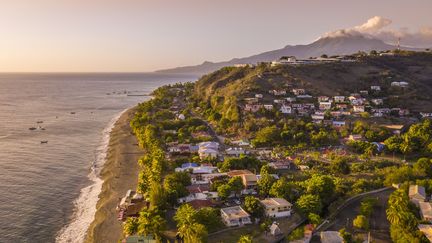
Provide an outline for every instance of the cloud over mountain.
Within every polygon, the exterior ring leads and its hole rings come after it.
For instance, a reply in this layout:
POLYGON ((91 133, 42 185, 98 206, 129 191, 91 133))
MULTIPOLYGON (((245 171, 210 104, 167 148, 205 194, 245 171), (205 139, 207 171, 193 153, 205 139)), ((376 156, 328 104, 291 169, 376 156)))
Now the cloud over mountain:
POLYGON ((361 25, 355 26, 351 28, 343 29, 326 33, 323 37, 333 37, 352 36, 356 36, 361 35, 366 37, 375 38, 382 40, 387 43, 391 43, 392 44, 396 43, 398 38, 401 38, 401 44, 406 46, 419 47, 432 47, 432 27, 424 27, 414 32, 412 32, 405 28, 398 29, 392 29, 389 27, 393 21, 389 19, 379 16, 374 16, 361 25))

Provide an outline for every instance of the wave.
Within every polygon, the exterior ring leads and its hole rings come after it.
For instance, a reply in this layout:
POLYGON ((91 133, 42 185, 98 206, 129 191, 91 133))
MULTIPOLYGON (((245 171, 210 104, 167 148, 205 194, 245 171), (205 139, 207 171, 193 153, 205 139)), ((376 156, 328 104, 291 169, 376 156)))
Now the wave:
POLYGON ((110 138, 111 132, 116 122, 121 116, 125 112, 130 108, 128 108, 116 115, 107 125, 102 132, 102 137, 101 142, 95 152, 95 161, 92 163, 91 170, 88 177, 92 183, 88 186, 81 189, 79 197, 74 202, 74 211, 70 223, 64 226, 58 233, 56 237, 56 242, 61 243, 76 243, 83 242, 85 239, 87 231, 95 216, 97 203, 99 199, 99 195, 102 189, 103 180, 100 177, 100 173, 106 159, 110 138))

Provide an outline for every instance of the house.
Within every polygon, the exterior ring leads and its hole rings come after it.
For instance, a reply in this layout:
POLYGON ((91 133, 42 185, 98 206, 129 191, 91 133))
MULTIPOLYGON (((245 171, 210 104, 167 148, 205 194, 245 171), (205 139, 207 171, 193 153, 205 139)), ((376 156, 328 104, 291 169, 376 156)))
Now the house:
POLYGON ((410 113, 409 109, 400 109, 398 113, 399 113, 399 116, 406 116, 410 114, 410 113))
POLYGON ((286 95, 287 91, 286 93, 286 90, 274 90, 270 91, 273 95, 278 96, 286 95))
POLYGON ((345 126, 346 124, 346 122, 344 121, 332 121, 332 126, 335 128, 340 128, 345 126))
POLYGON ((420 224, 419 223, 418 228, 427 238, 431 243, 432 241, 432 225, 424 224, 420 224))
POLYGON ((178 145, 169 146, 168 148, 168 152, 171 153, 177 153, 184 154, 191 153, 192 151, 192 145, 188 144, 176 144, 178 145))
POLYGON ((318 102, 325 102, 329 101, 329 97, 327 96, 319 96, 318 98, 318 102))
POLYGON ((282 104, 286 101, 285 100, 275 99, 273 102, 276 104, 282 104))
POLYGON ((408 87, 409 83, 404 81, 400 81, 398 82, 392 82, 391 85, 393 87, 401 87, 403 88, 408 87))
POLYGON ((282 232, 278 225, 278 223, 274 222, 273 222, 271 226, 269 228, 270 234, 273 236, 277 236, 282 234, 282 232))
POLYGON ((249 112, 253 112, 254 113, 259 111, 263 106, 262 104, 246 104, 244 110, 249 112))
POLYGON ((217 158, 219 153, 217 150, 209 148, 202 148, 204 149, 200 149, 198 152, 200 159, 211 158, 217 158))
POLYGON ((319 109, 322 110, 327 110, 331 109, 332 103, 330 102, 319 102, 319 109))
POLYGON ((425 202, 421 201, 419 202, 420 214, 421 218, 424 220, 432 222, 432 206, 430 202, 425 202))
POLYGON ((269 110, 273 110, 274 106, 271 104, 265 104, 263 105, 264 109, 269 110))
POLYGON ((357 134, 351 134, 350 136, 349 134, 348 140, 355 141, 359 141, 363 139, 362 136, 363 135, 357 134))
POLYGON ((143 196, 135 191, 131 190, 128 190, 126 194, 120 201, 116 208, 117 211, 119 211, 118 219, 123 220, 127 217, 133 216, 137 216, 142 209, 146 206, 147 206, 147 202, 145 201, 143 196))
POLYGON ((184 114, 180 114, 176 117, 180 120, 185 120, 185 115, 184 114))
POLYGON ((304 95, 306 93, 305 89, 292 89, 293 94, 297 96, 302 95, 304 95))
POLYGON ((423 186, 415 185, 410 185, 409 190, 409 195, 410 201, 414 203, 417 206, 419 206, 419 202, 425 202, 426 200, 426 194, 425 189, 423 186))
POLYGON ((256 194, 258 178, 257 175, 253 174, 244 174, 239 176, 241 177, 244 186, 244 190, 242 190, 241 194, 256 194))
POLYGON ((350 101, 352 105, 363 105, 365 100, 364 98, 355 98, 353 99, 350 97, 351 98, 350 101))
POLYGON ((196 210, 198 210, 205 207, 213 207, 214 205, 214 204, 211 200, 207 199, 196 199, 189 202, 187 203, 190 205, 196 210))
POLYGON ((340 110, 344 110, 348 109, 348 105, 346 104, 336 104, 336 108, 340 110))
POLYGON ((199 156, 201 159, 208 158, 217 158, 217 157, 219 153, 218 151, 219 147, 219 143, 215 142, 202 142, 198 144, 199 147, 198 152, 199 156))
POLYGON ((376 86, 371 86, 370 89, 374 91, 381 91, 381 87, 379 86, 378 86, 374 85, 376 86))
POLYGON ((324 115, 314 114, 312 114, 311 117, 313 121, 317 121, 322 122, 320 121, 324 120, 324 115))
POLYGON ((125 239, 120 242, 125 243, 156 243, 158 242, 153 235, 149 234, 150 235, 143 236, 135 235, 127 236, 125 239))
POLYGON ((177 199, 178 203, 188 203, 194 200, 203 200, 214 199, 218 198, 217 192, 210 192, 210 188, 209 184, 196 184, 188 186, 185 188, 188 190, 189 194, 188 196, 177 199))
POLYGON ((224 208, 220 209, 221 213, 222 220, 226 226, 240 226, 246 224, 252 224, 252 222, 250 216, 244 209, 239 206, 235 206, 233 207, 224 208))
POLYGON ((189 166, 175 168, 175 172, 178 172, 189 171, 193 174, 210 174, 217 170, 217 167, 216 167, 209 165, 202 164, 201 166, 194 166, 193 164, 195 163, 188 163, 192 165, 189 166))
POLYGON ((359 92, 362 96, 366 96, 370 93, 366 90, 360 90, 359 92))
POLYGON ((270 162, 268 165, 276 170, 287 170, 291 168, 291 161, 285 160, 279 160, 281 161, 270 162))
POLYGON ((226 148, 225 152, 227 155, 232 156, 239 157, 241 155, 246 153, 246 152, 243 148, 231 147, 227 149, 226 148))
POLYGON ((244 139, 240 139, 242 140, 233 141, 232 144, 235 144, 239 146, 250 146, 250 145, 249 141, 248 141, 244 139))
POLYGON ((286 104, 282 105, 280 109, 281 113, 286 114, 292 114, 292 107, 288 105, 284 105, 286 104))
POLYGON ((321 243, 343 243, 344 241, 342 237, 341 237, 339 232, 337 231, 323 231, 320 233, 320 237, 321 243))
POLYGON ((290 102, 295 102, 296 100, 296 98, 294 97, 288 97, 287 96, 286 101, 292 103, 290 102))
POLYGON ((313 98, 313 96, 306 94, 302 95, 297 95, 296 97, 299 99, 308 99, 313 98))
POLYGON ((365 111, 365 107, 362 105, 354 105, 353 107, 353 111, 356 112, 364 112, 365 111))
POLYGON ((255 98, 261 99, 262 97, 263 99, 263 94, 255 94, 255 98))
POLYGON ((200 166, 196 163, 183 163, 181 166, 181 167, 175 169, 176 172, 185 171, 191 170, 192 172, 193 168, 199 167, 200 166))
POLYGON ((340 103, 345 102, 345 96, 334 96, 333 99, 335 103, 340 103))
POLYGON ((375 105, 383 105, 383 99, 371 99, 371 102, 375 105))
POLYGON ((420 112, 421 117, 424 118, 432 117, 432 113, 422 112, 420 112))
POLYGON ((265 211, 265 215, 269 217, 276 217, 274 218, 287 217, 291 215, 292 205, 293 207, 293 205, 284 199, 282 198, 268 198, 260 201, 261 203, 264 207, 265 211))

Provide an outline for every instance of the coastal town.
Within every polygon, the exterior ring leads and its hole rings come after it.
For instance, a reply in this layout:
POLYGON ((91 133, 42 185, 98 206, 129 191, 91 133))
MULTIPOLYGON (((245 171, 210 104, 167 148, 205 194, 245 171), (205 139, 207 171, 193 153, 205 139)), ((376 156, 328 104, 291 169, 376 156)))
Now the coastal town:
MULTIPOLYGON (((130 188, 120 200, 117 207, 118 219, 124 226, 124 242, 282 242, 389 242, 390 238, 399 237, 411 242, 423 242, 428 239, 432 240, 432 206, 428 200, 432 190, 432 160, 426 156, 432 152, 432 114, 430 110, 413 109, 395 100, 414 90, 412 81, 393 76, 387 72, 380 77, 344 94, 328 95, 309 88, 301 80, 288 78, 281 83, 271 83, 266 88, 248 88, 246 83, 240 94, 206 97, 201 88, 207 77, 197 82, 160 87, 153 94, 153 99, 140 104, 131 126, 145 155, 138 161, 141 168, 137 188, 130 188), (419 208, 413 212, 411 204, 419 208)), ((238 72, 244 70, 252 72, 257 80, 272 80, 276 69, 282 66, 326 65, 336 62, 356 66, 357 60, 350 59, 344 63, 340 59, 323 57, 313 63, 300 63, 291 56, 288 61, 270 63, 259 66, 242 65, 214 72, 238 72)))

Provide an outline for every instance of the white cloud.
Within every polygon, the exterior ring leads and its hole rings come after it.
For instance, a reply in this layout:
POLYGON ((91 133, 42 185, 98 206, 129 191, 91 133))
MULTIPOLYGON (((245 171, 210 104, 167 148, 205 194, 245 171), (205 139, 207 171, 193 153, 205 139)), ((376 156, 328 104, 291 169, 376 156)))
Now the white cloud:
POLYGON ((381 39, 385 42, 393 44, 396 43, 398 38, 401 38, 401 45, 407 46, 418 47, 432 47, 432 27, 424 27, 417 31, 412 32, 405 28, 397 30, 389 28, 393 21, 389 19, 379 16, 374 16, 365 23, 361 25, 355 26, 351 28, 344 29, 331 32, 325 34, 324 37, 330 37, 360 35, 368 37, 381 39))

